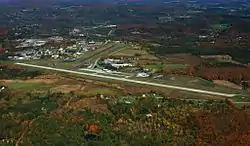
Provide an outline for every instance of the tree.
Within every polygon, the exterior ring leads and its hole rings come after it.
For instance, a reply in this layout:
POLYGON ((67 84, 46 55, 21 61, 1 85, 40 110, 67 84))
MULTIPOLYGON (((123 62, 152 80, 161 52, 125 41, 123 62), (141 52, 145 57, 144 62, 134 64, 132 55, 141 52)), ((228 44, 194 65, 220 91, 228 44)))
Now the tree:
POLYGON ((133 54, 136 56, 134 57, 140 57, 142 55, 138 53, 133 54))
POLYGON ((243 90, 247 90, 247 89, 249 86, 249 82, 247 81, 243 81, 241 82, 242 88, 243 90))

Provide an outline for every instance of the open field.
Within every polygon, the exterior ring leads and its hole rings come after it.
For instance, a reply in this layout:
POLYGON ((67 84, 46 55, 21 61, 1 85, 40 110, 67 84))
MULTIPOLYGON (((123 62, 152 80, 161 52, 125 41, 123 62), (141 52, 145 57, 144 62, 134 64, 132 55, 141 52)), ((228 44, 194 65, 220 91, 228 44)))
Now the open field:
POLYGON ((171 63, 174 64, 188 64, 195 65, 199 64, 201 60, 200 57, 198 57, 188 53, 179 53, 177 54, 168 54, 163 56, 165 57, 161 57, 161 61, 162 60, 171 64, 171 63))
POLYGON ((24 92, 30 92, 28 93, 39 92, 37 93, 45 92, 45 93, 49 91, 53 93, 65 93, 78 92, 88 97, 92 96, 96 96, 96 94, 101 94, 113 96, 118 95, 117 89, 113 87, 109 87, 109 85, 102 84, 97 82, 93 83, 89 82, 82 82, 72 79, 62 77, 57 75, 52 75, 54 76, 49 79, 42 79, 45 76, 40 76, 36 77, 41 79, 37 79, 16 80, 0 80, 1 83, 6 86, 11 90, 16 90, 24 92))
MULTIPOLYGON (((47 59, 40 59, 38 60, 33 60, 21 61, 19 62, 25 63, 29 63, 42 65, 46 66, 57 67, 68 69, 71 69, 80 64, 81 63, 73 62, 65 62, 61 60, 47 59)), ((10 61, 13 62, 15 61, 10 61)))
POLYGON ((145 81, 149 81, 162 84, 170 84, 176 86, 183 86, 191 88, 197 88, 205 90, 208 90, 220 92, 227 92, 240 93, 245 92, 239 89, 237 89, 229 88, 225 86, 213 84, 212 82, 205 80, 201 78, 196 77, 184 76, 172 75, 168 75, 170 76, 165 77, 165 79, 161 79, 145 78, 131 78, 134 79, 145 81))
POLYGON ((11 82, 4 84, 7 85, 9 89, 16 89, 26 91, 31 91, 35 90, 44 91, 48 91, 51 87, 50 85, 36 82, 32 83, 33 82, 20 82, 16 81, 18 82, 11 82))
POLYGON ((242 93, 244 94, 235 95, 237 96, 232 97, 232 100, 240 102, 249 102, 250 104, 250 95, 246 94, 242 93))
POLYGON ((7 83, 7 86, 11 89, 25 89, 29 90, 37 88, 38 88, 43 84, 37 83, 25 83, 17 82, 13 82, 11 83, 7 83))
POLYGON ((123 91, 115 88, 114 87, 110 87, 101 85, 97 85, 94 84, 86 86, 86 89, 85 87, 84 92, 85 90, 84 95, 91 96, 95 96, 97 94, 109 96, 116 96, 123 93, 123 91))
POLYGON ((165 69, 169 70, 184 69, 188 66, 185 64, 148 64, 150 65, 146 65, 145 67, 151 70, 167 70, 165 69))
POLYGON ((122 50, 118 52, 111 54, 108 56, 121 57, 137 57, 140 61, 140 59, 143 60, 145 59, 150 60, 159 60, 158 58, 153 55, 149 54, 146 50, 140 49, 133 49, 132 46, 131 47, 125 50, 122 50))
POLYGON ((242 87, 231 82, 223 80, 214 80, 213 83, 219 85, 231 88, 241 90, 242 88, 242 87))

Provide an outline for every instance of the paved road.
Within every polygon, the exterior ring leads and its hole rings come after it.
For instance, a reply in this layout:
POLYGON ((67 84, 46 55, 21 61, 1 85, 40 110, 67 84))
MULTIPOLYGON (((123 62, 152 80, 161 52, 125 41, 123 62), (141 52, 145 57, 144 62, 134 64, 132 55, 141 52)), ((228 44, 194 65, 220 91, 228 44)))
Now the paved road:
POLYGON ((99 65, 97 64, 100 59, 99 57, 98 59, 96 59, 94 63, 91 67, 92 70, 93 68, 94 70, 95 66, 99 65))
POLYGON ((89 76, 106 79, 113 80, 121 81, 126 82, 140 84, 153 86, 166 88, 175 89, 179 90, 192 92, 206 94, 219 96, 228 97, 232 97, 236 95, 237 94, 232 94, 217 92, 210 91, 198 89, 184 87, 168 85, 167 84, 163 84, 148 82, 135 80, 123 78, 115 77, 104 75, 89 73, 84 72, 80 72, 69 70, 61 69, 50 67, 35 65, 23 63, 16 63, 14 64, 24 66, 38 68, 43 69, 56 71, 69 73, 78 74, 82 75, 89 76))

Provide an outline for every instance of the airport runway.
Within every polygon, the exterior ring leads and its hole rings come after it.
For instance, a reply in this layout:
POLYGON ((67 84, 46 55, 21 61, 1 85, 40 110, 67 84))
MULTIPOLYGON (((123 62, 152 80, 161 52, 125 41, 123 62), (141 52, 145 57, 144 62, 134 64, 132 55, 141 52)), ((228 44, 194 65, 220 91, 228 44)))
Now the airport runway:
POLYGON ((219 92, 210 91, 198 89, 192 88, 190 88, 178 86, 169 85, 165 84, 155 83, 143 81, 128 79, 124 78, 116 77, 105 75, 95 74, 91 73, 81 72, 69 70, 61 69, 50 67, 35 65, 23 63, 16 63, 14 64, 28 67, 30 67, 44 69, 49 70, 61 72, 77 74, 82 75, 89 76, 106 79, 113 80, 121 81, 126 82, 139 84, 146 85, 154 86, 159 87, 174 89, 185 91, 193 92, 198 93, 212 95, 227 97, 232 97, 236 95, 236 94, 223 93, 219 92))

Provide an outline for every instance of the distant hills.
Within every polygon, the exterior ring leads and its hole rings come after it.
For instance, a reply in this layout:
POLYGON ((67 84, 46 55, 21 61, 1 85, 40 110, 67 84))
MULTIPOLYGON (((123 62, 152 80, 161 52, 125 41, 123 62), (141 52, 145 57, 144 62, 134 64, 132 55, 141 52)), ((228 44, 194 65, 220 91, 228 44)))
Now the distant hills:
POLYGON ((250 0, 212 0, 0 0, 0 3, 12 4, 23 5, 42 5, 61 4, 97 4, 108 3, 112 4, 121 3, 144 3, 144 4, 148 3, 157 4, 167 2, 179 2, 183 3, 190 1, 194 2, 195 1, 199 3, 205 3, 212 2, 221 3, 240 2, 249 2, 250 0))
MULTIPOLYGON (((175 1, 173 0, 0 0, 0 3, 4 3, 19 4, 48 4, 55 3, 53 4, 60 3, 94 3, 92 4, 97 3, 118 3, 135 2, 141 2, 145 3, 150 2, 160 2, 171 1, 175 1)), ((177 1, 179 0, 175 0, 177 1)))

